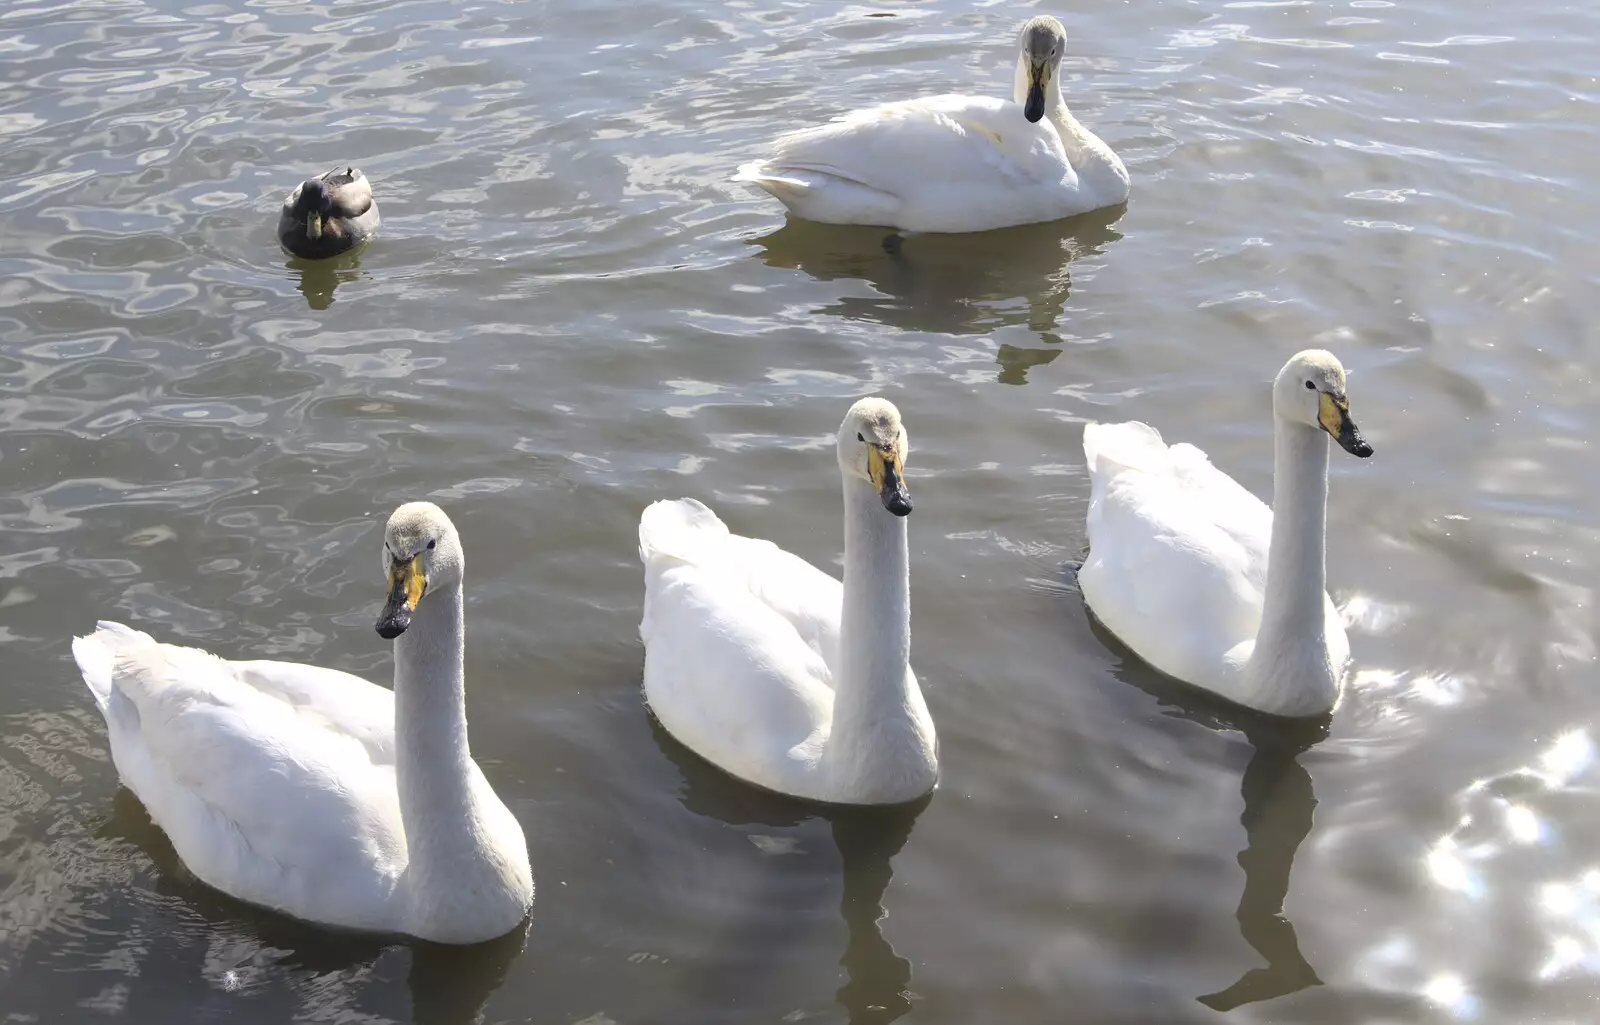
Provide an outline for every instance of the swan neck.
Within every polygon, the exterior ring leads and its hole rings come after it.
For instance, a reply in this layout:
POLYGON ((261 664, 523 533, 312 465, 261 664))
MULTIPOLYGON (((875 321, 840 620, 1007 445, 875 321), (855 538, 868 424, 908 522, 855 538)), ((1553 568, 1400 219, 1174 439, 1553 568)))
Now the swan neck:
POLYGON ((456 585, 429 591, 418 604, 409 627, 396 641, 394 676, 397 786, 401 812, 413 864, 433 856, 448 856, 455 842, 472 838, 472 819, 477 810, 472 790, 472 772, 464 699, 464 611, 461 587, 456 585))
MULTIPOLYGON (((1262 617, 1249 667, 1261 684, 1276 689, 1305 683, 1303 674, 1331 676, 1325 605, 1325 526, 1329 448, 1327 438, 1320 430, 1276 416, 1273 518, 1262 617)), ((1334 687, 1336 681, 1319 681, 1334 687)))
MULTIPOLYGON (((1045 119, 1055 128, 1061 141, 1066 158, 1088 189, 1092 189, 1101 202, 1110 203, 1126 201, 1129 181, 1125 165, 1112 149, 1073 115, 1066 102, 1061 87, 1061 68, 1056 66, 1045 89, 1045 119)), ((1013 100, 1019 105, 1025 104, 1029 83, 1029 63, 1026 54, 1020 54, 1014 73, 1013 100)))
MULTIPOLYGON (((907 518, 888 513, 871 483, 851 477, 845 478, 845 555, 841 640, 842 671, 838 681, 836 702, 848 698, 847 707, 858 710, 881 705, 893 709, 903 686, 909 658, 909 580, 907 518)), ((838 714, 845 709, 836 705, 835 727, 842 725, 838 714)))
POLYGON ((908 664, 910 632, 907 518, 888 513, 871 483, 846 474, 844 485, 845 560, 838 673, 835 678, 833 718, 823 758, 834 799, 854 803, 891 803, 919 796, 936 783, 937 765, 931 720, 908 664))

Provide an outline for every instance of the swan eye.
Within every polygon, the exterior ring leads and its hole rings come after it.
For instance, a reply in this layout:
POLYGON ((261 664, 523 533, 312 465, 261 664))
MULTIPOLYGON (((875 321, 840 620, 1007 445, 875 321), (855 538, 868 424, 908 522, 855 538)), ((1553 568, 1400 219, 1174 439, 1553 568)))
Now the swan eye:
POLYGON ((1309 390, 1315 390, 1315 386, 1313 382, 1308 379, 1305 383, 1305 387, 1309 390))
POLYGON ((865 443, 864 437, 862 433, 858 432, 857 437, 858 441, 865 443))
POLYGON ((430 551, 435 549, 436 545, 436 539, 434 539, 429 541, 426 547, 430 551))

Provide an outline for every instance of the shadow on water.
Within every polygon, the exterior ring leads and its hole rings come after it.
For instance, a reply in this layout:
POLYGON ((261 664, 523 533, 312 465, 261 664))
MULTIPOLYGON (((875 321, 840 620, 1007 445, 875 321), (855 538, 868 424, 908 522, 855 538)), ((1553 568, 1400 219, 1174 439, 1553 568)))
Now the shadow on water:
MULTIPOLYGON (((1099 255, 1122 235, 1111 226, 1121 217, 1124 208, 1116 207, 1060 221, 977 233, 911 235, 891 251, 885 248, 883 228, 818 224, 791 217, 777 230, 749 241, 767 266, 802 270, 820 282, 856 278, 868 284, 876 295, 842 296, 814 311, 819 314, 879 324, 905 330, 982 336, 1001 326, 1022 325, 1043 335, 1055 331, 1064 316, 1071 285, 1070 264, 1099 255)), ((1021 357, 1012 354, 1012 366, 1026 370, 1021 357)), ((1048 362, 1058 350, 1036 350, 1051 354, 1035 361, 1048 362)), ((1044 339, 1059 345, 1060 338, 1044 339)))
MULTIPOLYGON (((803 827, 810 823, 827 822, 838 855, 837 874, 842 879, 838 913, 846 928, 846 942, 839 960, 845 978, 834 999, 845 1010, 850 1025, 887 1025, 911 1011, 911 960, 899 955, 883 934, 881 922, 887 916, 882 901, 893 875, 891 860, 900 852, 933 795, 900 806, 868 808, 812 804, 781 796, 737 781, 677 743, 652 717, 651 727, 658 745, 683 775, 682 805, 694 813, 737 827, 755 823, 773 827, 803 827)), ((730 938, 762 952, 762 970, 780 974, 787 959, 775 953, 772 935, 730 938)), ((824 881, 826 892, 831 893, 835 867, 830 863, 813 865, 811 874, 824 881)), ((789 862, 778 879, 769 873, 769 884, 777 889, 800 875, 789 862)), ((742 987, 753 992, 769 988, 761 979, 746 978, 742 987)), ((822 887, 816 887, 806 899, 820 903, 822 887)), ((769 906, 777 901, 761 900, 752 906, 769 906)), ((766 925, 751 918, 752 930, 766 925)))
POLYGON ((359 245, 353 249, 335 256, 317 260, 305 259, 295 256, 287 256, 284 266, 296 279, 297 290, 304 295, 309 308, 320 311, 328 308, 334 301, 334 293, 339 285, 357 280, 366 275, 360 270, 361 255, 365 245, 359 245))
POLYGON ((1157 699, 1164 714, 1217 729, 1240 732, 1254 750, 1241 776, 1242 821, 1247 841, 1236 857, 1246 879, 1235 915, 1242 938, 1267 961, 1264 967, 1250 968, 1227 988, 1195 998, 1214 1010, 1227 1011, 1249 1003, 1266 1001, 1323 983, 1299 949, 1296 930, 1283 912, 1295 856, 1312 829, 1317 802, 1310 773, 1300 764, 1300 756, 1328 737, 1331 715, 1293 721, 1272 717, 1228 702, 1169 677, 1146 665, 1089 613, 1090 630, 1100 642, 1123 659, 1113 674, 1157 699))
MULTIPOLYGON (((202 927, 166 929, 160 937, 146 937, 143 956, 194 965, 190 977, 212 977, 224 969, 212 962, 216 948, 225 948, 244 966, 242 986, 249 988, 248 975, 266 959, 275 973, 345 982, 311 987, 296 1018, 351 1015, 356 981, 370 975, 381 980, 389 974, 381 963, 392 952, 410 952, 406 981, 410 997, 409 1019, 420 1025, 472 1025, 483 1020, 483 1009, 525 947, 529 922, 498 939, 466 947, 437 944, 398 936, 380 936, 320 928, 235 900, 200 882, 183 865, 164 833, 152 822, 142 804, 127 788, 118 788, 111 815, 98 835, 131 843, 151 859, 155 867, 155 892, 182 905, 181 924, 202 927)), ((135 1020, 141 1017, 138 1005, 184 999, 179 993, 150 993, 143 1001, 135 991, 127 1008, 135 1020)), ((210 995, 224 998, 232 986, 210 978, 210 995)), ((140 972, 145 977, 169 984, 174 976, 169 971, 140 972)), ((162 1018, 155 1007, 147 1007, 153 1021, 162 1018)))

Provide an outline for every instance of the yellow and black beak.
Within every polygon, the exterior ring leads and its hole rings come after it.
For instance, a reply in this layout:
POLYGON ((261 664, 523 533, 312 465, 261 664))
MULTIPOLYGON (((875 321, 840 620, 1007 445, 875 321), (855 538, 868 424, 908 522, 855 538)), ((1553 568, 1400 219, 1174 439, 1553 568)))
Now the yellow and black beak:
POLYGON ((320 239, 323 231, 322 215, 317 211, 311 211, 307 217, 307 234, 309 239, 315 241, 320 239))
POLYGON ((1348 452, 1360 458, 1365 458, 1373 455, 1373 449, 1364 439, 1350 416, 1347 400, 1322 391, 1319 397, 1319 424, 1331 436, 1348 452))
POLYGON ((868 467, 870 479, 878 491, 884 507, 895 516, 904 517, 912 511, 912 504, 903 476, 903 466, 897 447, 880 448, 876 445, 868 445, 868 467))
POLYGON ((1029 83, 1024 108, 1025 118, 1031 123, 1036 123, 1043 117, 1045 110, 1045 88, 1049 81, 1050 67, 1048 62, 1029 62, 1029 83))
POLYGON ((409 626, 413 612, 426 590, 426 580, 421 558, 415 556, 405 560, 393 559, 390 571, 388 595, 376 625, 376 632, 385 639, 391 640, 402 634, 409 626))

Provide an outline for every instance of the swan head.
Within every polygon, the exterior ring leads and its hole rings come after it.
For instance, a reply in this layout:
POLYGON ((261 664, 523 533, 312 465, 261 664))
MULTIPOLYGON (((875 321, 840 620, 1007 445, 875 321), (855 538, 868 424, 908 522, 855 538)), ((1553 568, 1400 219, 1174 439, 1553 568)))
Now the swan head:
POLYGON ((1372 455, 1373 449, 1364 439, 1350 415, 1346 386, 1346 373, 1338 359, 1328 351, 1314 349, 1297 352, 1284 366, 1274 382, 1274 411, 1280 417, 1325 431, 1347 452, 1362 458, 1372 455))
POLYGON ((837 437, 837 453, 841 471, 847 476, 868 481, 877 492, 886 510, 898 517, 904 517, 912 511, 910 496, 904 480, 904 461, 908 450, 907 435, 898 409, 886 399, 870 396, 855 402, 843 419, 837 437))
POLYGON ((375 629, 382 638, 392 640, 406 631, 418 604, 429 591, 443 586, 461 583, 463 558, 458 535, 451 521, 438 506, 428 502, 413 502, 402 505, 391 515, 385 528, 383 562, 389 589, 375 629))
POLYGON ((1030 122, 1038 122, 1046 112, 1046 103, 1050 84, 1056 79, 1066 44, 1066 33, 1061 21, 1051 16, 1046 15, 1032 18, 1022 26, 1019 37, 1018 84, 1024 87, 1024 96, 1017 101, 1023 104, 1025 117, 1030 122))
POLYGON ((313 178, 305 181, 292 192, 285 204, 286 212, 296 220, 305 222, 307 237, 313 241, 320 239, 324 221, 332 214, 333 204, 332 189, 320 178, 313 178))

